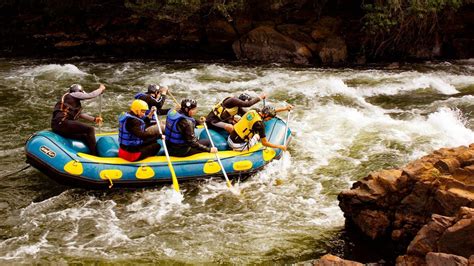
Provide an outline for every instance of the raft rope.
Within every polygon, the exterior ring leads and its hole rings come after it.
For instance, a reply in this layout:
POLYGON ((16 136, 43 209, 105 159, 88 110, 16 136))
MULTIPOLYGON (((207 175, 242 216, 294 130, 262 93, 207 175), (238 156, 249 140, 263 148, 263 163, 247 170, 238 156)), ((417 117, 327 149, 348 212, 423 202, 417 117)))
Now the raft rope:
POLYGON ((14 174, 20 173, 21 172, 25 170, 31 166, 31 165, 28 164, 28 165, 23 168, 19 170, 17 170, 2 176, 0 176, 0 179, 10 176, 14 174))

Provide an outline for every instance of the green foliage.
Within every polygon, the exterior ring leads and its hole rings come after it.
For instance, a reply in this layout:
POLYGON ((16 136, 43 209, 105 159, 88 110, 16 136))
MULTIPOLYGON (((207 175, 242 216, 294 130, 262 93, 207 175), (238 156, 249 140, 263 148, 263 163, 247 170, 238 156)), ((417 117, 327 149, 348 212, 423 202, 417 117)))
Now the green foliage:
POLYGON ((244 7, 245 0, 216 0, 212 1, 198 0, 125 0, 124 6, 137 15, 142 16, 151 16, 158 19, 181 20, 203 11, 204 14, 209 14, 213 12, 217 12, 225 17, 228 17, 230 12, 240 10, 244 7))
POLYGON ((131 11, 139 16, 149 16, 156 17, 160 19, 164 19, 177 20, 191 16, 193 14, 200 9, 202 4, 200 0, 135 0, 124 0, 124 6, 131 11))
POLYGON ((385 51, 397 49, 399 50, 408 49, 421 42, 426 41, 431 41, 438 28, 440 18, 444 12, 451 10, 453 12, 470 0, 374 0, 363 2, 362 8, 365 12, 363 19, 363 31, 366 33, 369 40, 369 50, 371 50, 374 56, 382 55, 385 51))

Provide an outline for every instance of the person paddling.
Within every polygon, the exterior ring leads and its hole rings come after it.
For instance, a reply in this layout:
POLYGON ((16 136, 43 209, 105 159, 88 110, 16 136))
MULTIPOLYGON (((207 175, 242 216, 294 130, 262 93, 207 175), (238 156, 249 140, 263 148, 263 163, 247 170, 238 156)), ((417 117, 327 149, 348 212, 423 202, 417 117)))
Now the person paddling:
POLYGON ((173 109, 168 112, 165 131, 166 139, 166 144, 169 149, 169 154, 173 156, 183 157, 202 152, 207 152, 216 153, 218 148, 212 147, 209 139, 203 140, 198 140, 195 134, 194 130, 197 124, 196 120, 192 117, 197 113, 197 102, 192 99, 183 99, 181 103, 181 108, 177 111, 173 109))
POLYGON ((68 92, 64 94, 56 104, 54 108, 51 123, 51 127, 54 132, 64 137, 83 141, 89 149, 91 155, 97 155, 96 146, 95 129, 93 127, 76 120, 80 118, 99 124, 104 120, 100 116, 94 117, 82 112, 81 100, 93 99, 103 93, 106 88, 103 84, 100 84, 99 88, 90 93, 86 93, 80 84, 74 84, 69 87, 68 92))
POLYGON ((135 95, 134 98, 142 100, 146 102, 149 108, 150 108, 155 105, 156 109, 157 115, 165 115, 169 112, 170 108, 163 109, 163 106, 165 102, 167 97, 168 87, 164 86, 160 86, 156 84, 150 84, 147 89, 147 93, 140 92, 135 95))
POLYGON ((227 141, 231 148, 236 151, 242 151, 250 149, 253 146, 261 139, 263 145, 268 147, 281 149, 286 152, 287 146, 275 144, 270 142, 266 139, 264 122, 269 120, 276 116, 277 112, 288 111, 293 109, 293 105, 288 105, 283 108, 276 109, 272 106, 268 105, 259 110, 251 110, 244 114, 240 120, 234 125, 234 129, 230 134, 227 141))
POLYGON ((130 107, 130 111, 121 115, 119 118, 119 157, 129 161, 136 161, 141 160, 147 157, 156 155, 162 146, 156 141, 161 135, 158 133, 150 132, 145 130, 146 125, 150 123, 150 119, 154 113, 156 107, 152 107, 147 117, 145 114, 149 109, 147 103, 141 100, 134 100, 130 107))
POLYGON ((244 93, 236 97, 228 97, 224 99, 213 107, 212 111, 208 115, 206 119, 206 123, 208 124, 210 129, 225 129, 228 133, 232 132, 234 123, 235 125, 234 116, 237 115, 243 116, 246 112, 245 107, 250 107, 257 103, 262 99, 266 98, 266 94, 262 94, 257 97, 251 97, 248 93, 244 93))

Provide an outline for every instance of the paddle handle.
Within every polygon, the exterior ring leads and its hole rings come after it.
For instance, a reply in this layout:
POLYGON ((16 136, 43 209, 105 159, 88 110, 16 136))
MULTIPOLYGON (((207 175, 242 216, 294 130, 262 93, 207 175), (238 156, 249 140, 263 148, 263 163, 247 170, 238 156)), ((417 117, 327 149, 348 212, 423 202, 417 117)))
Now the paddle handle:
MULTIPOLYGON (((180 192, 179 184, 175 173, 174 168, 171 162, 171 161, 166 144, 166 141, 164 140, 162 141, 163 145, 163 146, 167 160, 169 169, 170 169, 172 179, 173 187, 174 188, 176 192, 180 192)), ((155 118, 157 122, 157 125, 160 135, 163 135, 163 133, 161 129, 160 120, 159 120, 155 109, 154 114, 155 118)))
MULTIPOLYGON (((215 153, 215 156, 222 170, 224 176, 226 180, 227 185, 229 188, 232 187, 231 183, 229 179, 222 163, 219 156, 218 157, 218 153, 215 153)), ((213 142, 212 138, 208 129, 206 122, 203 123, 203 124, 210 141, 212 147, 216 147, 215 146, 213 142)))

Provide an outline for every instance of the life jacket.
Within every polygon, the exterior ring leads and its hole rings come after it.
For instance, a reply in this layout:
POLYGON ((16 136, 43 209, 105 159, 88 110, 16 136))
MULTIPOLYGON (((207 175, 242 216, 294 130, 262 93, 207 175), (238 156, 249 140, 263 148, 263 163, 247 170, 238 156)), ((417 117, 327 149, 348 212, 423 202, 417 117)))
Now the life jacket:
POLYGON ((54 108, 53 113, 53 117, 52 119, 54 123, 60 124, 65 120, 76 120, 80 113, 82 109, 81 103, 80 100, 71 96, 70 93, 67 93, 62 96, 60 101, 57 102, 54 108))
POLYGON ((252 131, 253 126, 256 122, 263 121, 261 117, 258 113, 258 112, 254 110, 250 110, 242 116, 242 117, 234 126, 234 130, 240 138, 247 141, 253 137, 255 133, 255 132, 252 131))
POLYGON ((126 123, 127 119, 136 119, 140 121, 140 129, 143 131, 145 128, 145 122, 141 119, 128 113, 123 113, 119 118, 119 143, 126 146, 138 146, 143 144, 143 140, 132 134, 126 129, 126 123))
POLYGON ((181 113, 173 109, 172 109, 167 113, 165 132, 166 140, 174 144, 185 144, 186 142, 182 133, 178 130, 177 125, 178 122, 182 119, 186 119, 192 122, 194 126, 193 125, 193 129, 196 125, 196 121, 192 118, 181 113))
POLYGON ((236 106, 231 108, 225 108, 223 105, 224 101, 232 97, 228 97, 226 98, 217 104, 213 107, 213 111, 216 116, 223 121, 227 120, 234 117, 238 112, 239 108, 240 107, 236 106))
POLYGON ((141 92, 137 93, 134 97, 136 99, 141 99, 142 96, 147 96, 145 95, 147 94, 141 92))

